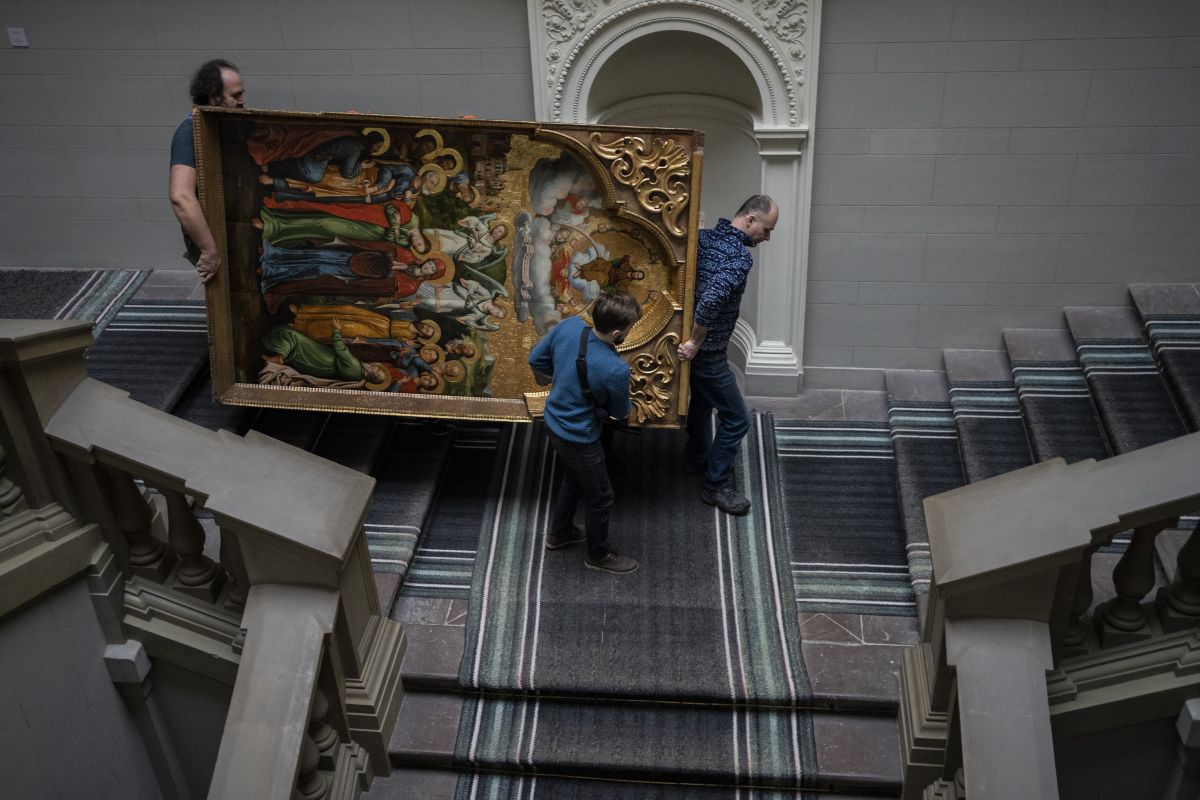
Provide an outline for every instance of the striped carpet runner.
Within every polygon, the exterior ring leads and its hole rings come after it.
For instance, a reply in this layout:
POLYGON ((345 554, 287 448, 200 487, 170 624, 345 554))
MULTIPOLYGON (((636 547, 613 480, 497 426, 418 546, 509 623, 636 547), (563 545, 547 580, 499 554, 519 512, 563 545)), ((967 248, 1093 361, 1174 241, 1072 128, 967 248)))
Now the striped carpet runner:
POLYGON ((916 607, 900 518, 893 448, 888 423, 853 422, 778 421, 773 432, 791 549, 792 573, 798 610, 809 613, 844 613, 890 615, 915 615, 916 607))
POLYGON ((1061 456, 1070 464, 1087 458, 1103 459, 1109 456, 1107 441, 1101 429, 1082 369, 1077 361, 1024 361, 1013 358, 1013 371, 1018 397, 1026 423, 1035 457, 1038 462, 1061 456))
MULTIPOLYGON (((758 416, 739 454, 736 474, 755 506, 747 517, 731 517, 699 502, 699 478, 681 471, 682 431, 649 431, 617 440, 628 468, 615 479, 616 502, 609 534, 613 544, 642 563, 633 575, 615 576, 584 569, 582 547, 547 552, 543 546, 549 501, 560 477, 543 426, 515 426, 498 448, 495 501, 479 539, 459 684, 472 693, 463 712, 456 751, 457 766, 530 771, 551 763, 555 772, 630 779, 674 771, 706 780, 794 788, 804 786, 817 770, 810 715, 801 709, 813 694, 802 659, 783 508, 776 494, 778 475, 769 418, 758 416)), ((460 797, 532 791, 537 779, 467 774, 459 782, 460 797)), ((635 797, 601 792, 597 797, 635 797)))
POLYGON ((86 354, 88 371, 92 377, 130 392, 131 398, 163 411, 172 411, 188 387, 208 362, 207 318, 204 304, 200 302, 142 300, 125 303, 86 354))
MULTIPOLYGON (((499 486, 503 476, 504 460, 516 426, 490 424, 462 424, 448 452, 440 458, 445 464, 439 492, 433 502, 424 534, 412 558, 409 572, 401 589, 401 596, 464 599, 470 596, 482 526, 488 525, 493 516, 499 486)), ((436 460, 422 458, 420 448, 405 452, 393 448, 387 469, 402 470, 426 469, 436 460)), ((397 531, 397 538, 407 538, 404 531, 397 531)))
POLYGON ((1163 374, 1173 390, 1191 430, 1200 430, 1200 314, 1148 314, 1143 317, 1153 350, 1154 355, 1162 369, 1163 374))
POLYGON ((98 337, 133 295, 150 274, 150 270, 101 270, 92 273, 69 300, 55 314, 54 319, 90 319, 95 321, 93 335, 98 337))
POLYGON ((889 399, 889 415, 892 442, 896 460, 901 516, 905 532, 906 549, 912 583, 920 603, 928 595, 932 566, 923 506, 923 498, 959 487, 964 483, 953 416, 949 402, 930 400, 908 400, 897 402, 889 399))
POLYGON ((947 349, 943 351, 948 395, 953 415, 964 476, 968 482, 980 481, 1032 464, 1032 455, 1007 352, 996 350, 947 349))
POLYGON ((1116 454, 1129 452, 1187 433, 1168 394, 1149 347, 1143 339, 1096 339, 1077 339, 1077 349, 1083 372, 1116 454))
POLYGON ((699 502, 698 477, 683 475, 678 463, 684 437, 680 431, 648 431, 637 437, 623 437, 628 467, 615 482, 616 501, 610 527, 610 543, 642 562, 638 573, 618 577, 584 569, 582 547, 546 552, 543 546, 549 500, 560 476, 542 426, 518 426, 502 450, 494 510, 479 539, 464 658, 459 673, 463 688, 490 691, 524 690, 602 696, 797 703, 812 695, 798 650, 799 638, 783 509, 775 494, 775 459, 762 445, 773 447, 764 417, 756 417, 754 431, 739 452, 738 474, 754 504, 750 515, 734 518, 699 502))
POLYGON ((151 270, 65 270, 43 269, 0 269, 0 319, 17 319, 94 320, 93 335, 98 337, 123 305, 131 298, 150 275, 151 270))
POLYGON ((418 541, 444 473, 455 432, 448 426, 416 420, 398 420, 383 451, 383 455, 374 472, 377 482, 364 524, 373 570, 403 576, 408 572, 415 554, 418 541))

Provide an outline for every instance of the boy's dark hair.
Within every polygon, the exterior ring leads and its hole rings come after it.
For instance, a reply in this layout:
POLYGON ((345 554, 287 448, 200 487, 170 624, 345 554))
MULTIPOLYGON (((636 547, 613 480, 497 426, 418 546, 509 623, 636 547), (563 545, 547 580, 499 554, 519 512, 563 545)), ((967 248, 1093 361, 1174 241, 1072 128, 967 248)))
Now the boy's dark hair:
POLYGON ((200 106, 213 105, 213 98, 221 98, 224 93, 224 83, 220 70, 225 69, 239 72, 238 68, 230 62, 222 59, 213 59, 200 66, 192 77, 189 89, 193 105, 200 106))
POLYGON ((595 301, 591 314, 595 328, 598 332, 606 334, 619 329, 625 329, 637 321, 642 315, 642 308, 638 301, 626 292, 611 290, 605 290, 595 301))
POLYGON ((756 194, 748 198, 741 206, 735 214, 735 218, 745 216, 752 213, 759 217, 767 215, 771 210, 775 208, 775 202, 769 196, 761 194, 756 194))

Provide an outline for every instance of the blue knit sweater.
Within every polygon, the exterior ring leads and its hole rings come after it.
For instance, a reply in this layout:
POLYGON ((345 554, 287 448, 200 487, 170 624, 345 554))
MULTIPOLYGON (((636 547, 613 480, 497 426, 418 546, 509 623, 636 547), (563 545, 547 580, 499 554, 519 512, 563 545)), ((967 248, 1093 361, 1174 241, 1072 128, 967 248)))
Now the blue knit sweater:
MULTIPOLYGON (((546 424, 554 434, 565 440, 582 444, 598 441, 603 427, 592 406, 585 400, 576 370, 580 333, 586 324, 578 317, 572 316, 558 324, 532 348, 528 363, 538 371, 552 378, 553 384, 545 406, 544 416, 546 424)), ((631 411, 630 392, 630 370, 612 345, 598 339, 593 331, 589 330, 586 353, 588 383, 597 404, 615 418, 624 418, 631 411)))
POLYGON ((704 352, 721 352, 725 350, 738 318, 742 297, 753 261, 749 246, 751 237, 731 225, 729 220, 721 218, 716 227, 699 231, 698 244, 694 315, 695 322, 707 328, 707 335, 700 348, 704 352))

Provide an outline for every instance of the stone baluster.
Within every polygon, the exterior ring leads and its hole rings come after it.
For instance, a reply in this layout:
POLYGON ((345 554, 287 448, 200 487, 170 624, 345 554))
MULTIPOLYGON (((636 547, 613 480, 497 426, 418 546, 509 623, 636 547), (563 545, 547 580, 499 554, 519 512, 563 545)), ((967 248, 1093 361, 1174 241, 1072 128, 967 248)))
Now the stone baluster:
POLYGON ((1107 647, 1144 640, 1151 636, 1147 615, 1140 603, 1154 586, 1154 539, 1168 525, 1167 520, 1139 527, 1134 530, 1128 549, 1113 570, 1113 582, 1116 596, 1101 607, 1096 617, 1096 626, 1101 646, 1107 647))
POLYGON ((249 581, 235 535, 222 529, 220 548, 221 563, 227 576, 225 601, 227 606, 232 610, 239 611, 244 607, 249 589, 249 581))
POLYGON ((1091 577, 1093 556, 1096 548, 1090 548, 1083 553, 1073 601, 1070 610, 1070 618, 1062 641, 1069 655, 1084 653, 1086 633, 1083 617, 1091 606, 1094 596, 1091 577))
POLYGON ((336 749, 340 742, 339 734, 330 723, 328 717, 330 705, 323 690, 318 688, 315 694, 310 713, 308 734, 318 748, 320 755, 320 767, 325 770, 333 771, 336 757, 336 749))
POLYGON ((296 786, 293 795, 293 800, 322 800, 327 796, 330 783, 328 777, 318 769, 321 755, 319 747, 314 741, 310 734, 306 733, 303 738, 301 746, 301 753, 296 786))
POLYGON ((0 516, 7 516, 25 509, 27 505, 21 488, 7 477, 7 456, 2 446, 0 446, 0 516))
POLYGON ((153 536, 152 529, 154 518, 151 508, 130 474, 114 467, 101 465, 101 471, 109 491, 115 521, 127 543, 131 572, 161 582, 165 580, 175 559, 163 543, 153 536))
POLYGON ((176 489, 160 489, 166 501, 168 514, 168 540, 180 563, 176 573, 176 589, 191 596, 210 601, 216 600, 224 581, 217 564, 203 553, 206 536, 204 529, 195 516, 187 497, 176 489))
POLYGON ((1165 632, 1170 633, 1194 627, 1200 624, 1200 524, 1198 524, 1177 556, 1177 569, 1175 578, 1171 585, 1160 589, 1156 601, 1159 617, 1165 632))

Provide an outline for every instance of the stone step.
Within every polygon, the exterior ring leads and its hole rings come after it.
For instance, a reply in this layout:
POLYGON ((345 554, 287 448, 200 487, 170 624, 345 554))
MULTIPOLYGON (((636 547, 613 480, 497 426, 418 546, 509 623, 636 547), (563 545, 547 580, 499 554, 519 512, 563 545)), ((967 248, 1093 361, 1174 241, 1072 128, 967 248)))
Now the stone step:
POLYGON ((1002 334, 1011 364, 1019 401, 1035 459, 1040 462, 1060 456, 1070 463, 1089 458, 1104 459, 1111 453, 1075 351, 1075 343, 1066 329, 1009 329, 1002 334))
POLYGON ((211 376, 206 368, 186 391, 172 413, 178 417, 213 430, 224 429, 241 435, 245 431, 259 410, 222 404, 214 400, 211 376))
POLYGON ((426 529, 457 432, 457 426, 434 421, 403 419, 394 423, 373 472, 377 482, 364 523, 372 558, 372 564, 384 614, 392 609, 404 577, 408 574, 419 538, 426 529))
POLYGON ((785 786, 795 780, 790 771, 793 756, 789 742, 801 750, 810 742, 815 754, 814 787, 843 792, 895 792, 901 785, 899 735, 894 715, 826 711, 790 712, 786 710, 637 703, 592 703, 551 699, 508 698, 485 701, 482 711, 473 700, 457 693, 407 692, 389 749, 393 767, 445 769, 471 767, 509 772, 535 765, 540 776, 609 778, 613 780, 736 786, 785 786), (738 735, 786 745, 773 757, 756 747, 752 779, 745 778, 727 739, 736 729, 738 735), (475 738, 474 725, 488 731, 495 724, 511 730, 493 751, 484 737, 475 738), (455 753, 461 736, 465 747, 455 753))
MULTIPOLYGON (((565 779, 537 776, 536 783, 527 778, 526 792, 508 791, 498 797, 544 797, 556 800, 733 800, 747 795, 730 787, 706 787, 694 784, 673 784, 600 781, 590 777, 565 779), (536 795, 529 790, 536 789, 536 795)), ((449 769, 403 767, 394 769, 390 776, 376 778, 365 798, 371 800, 454 800, 460 777, 477 775, 482 786, 489 780, 514 780, 514 776, 496 776, 449 769)), ((793 790, 797 800, 876 800, 899 797, 898 791, 873 792, 866 794, 804 790, 793 790)), ((779 790, 772 790, 771 797, 792 796, 779 790)))
POLYGON ((1010 362, 1006 353, 998 350, 944 350, 943 355, 964 472, 968 482, 974 482, 1032 464, 1032 454, 1013 380, 1010 362))
POLYGON ((260 411, 249 425, 250 429, 304 450, 311 450, 317 441, 329 416, 329 412, 304 411, 267 408, 260 411))
POLYGON ((1140 318, 1131 306, 1115 307, 1066 307, 1064 311, 1086 380, 1113 449, 1117 453, 1125 453, 1183 435, 1187 432, 1155 362, 1140 318))
MULTIPOLYGON (((801 648, 814 695, 811 706, 841 710, 870 710, 893 713, 899 705, 899 674, 902 648, 894 645, 847 645, 803 641, 801 648)), ((459 690, 458 675, 465 639, 465 626, 458 625, 417 624, 410 621, 405 623, 408 644, 402 667, 404 685, 411 690, 454 692, 459 690)), ((402 616, 406 610, 399 606, 412 600, 404 597, 396 608, 402 616)))
POLYGON ((885 374, 893 448, 897 475, 897 488, 911 574, 917 598, 920 620, 924 623, 931 566, 923 503, 925 497, 960 487, 964 481, 947 379, 943 372, 908 370, 888 370, 885 374))
POLYGON ((1200 284, 1139 284, 1130 286, 1130 293, 1143 321, 1157 361, 1190 430, 1200 430, 1200 284))
POLYGON ((373 474, 384 453, 396 421, 392 417, 379 415, 346 414, 329 414, 312 449, 314 454, 365 474, 373 474))

